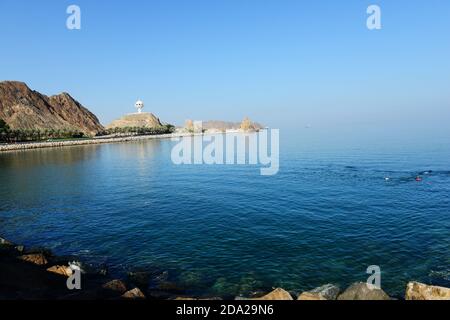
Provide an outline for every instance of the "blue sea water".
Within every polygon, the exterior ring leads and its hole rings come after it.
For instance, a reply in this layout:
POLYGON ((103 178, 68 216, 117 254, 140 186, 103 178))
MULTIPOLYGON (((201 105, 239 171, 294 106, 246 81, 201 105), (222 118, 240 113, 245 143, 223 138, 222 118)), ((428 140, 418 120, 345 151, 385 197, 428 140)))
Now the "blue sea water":
POLYGON ((213 295, 238 295, 279 286, 292 291, 307 290, 330 282, 345 287, 353 282, 367 280, 366 268, 373 264, 381 267, 383 289, 393 296, 403 296, 406 283, 411 280, 444 285, 450 284, 450 143, 435 141, 418 145, 391 141, 374 141, 370 143, 320 143, 309 137, 288 137, 281 135, 280 170, 276 176, 261 176, 258 165, 174 165, 169 157, 174 141, 160 140, 10 152, 0 154, 0 235, 28 246, 46 246, 59 255, 76 255, 87 261, 107 264, 113 274, 122 275, 130 269, 168 270, 171 279, 197 292, 213 295), (416 175, 422 175, 423 181, 415 181, 416 175))

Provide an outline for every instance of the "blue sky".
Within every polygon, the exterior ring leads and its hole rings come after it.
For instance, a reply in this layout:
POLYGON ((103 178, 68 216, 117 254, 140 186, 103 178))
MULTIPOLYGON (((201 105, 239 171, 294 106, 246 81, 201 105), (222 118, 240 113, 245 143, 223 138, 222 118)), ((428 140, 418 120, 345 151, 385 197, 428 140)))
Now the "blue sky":
POLYGON ((202 120, 214 119, 239 120, 247 116, 273 127, 294 129, 308 125, 313 128, 380 127, 396 125, 406 128, 419 126, 425 130, 446 130, 450 112, 450 0, 335 1, 235 0, 94 1, 90 0, 49 1, 1 0, 0 5, 0 80, 24 80, 31 88, 49 95, 66 90, 98 116, 104 125, 125 113, 133 112, 133 103, 138 97, 146 103, 145 110, 153 112, 164 121, 179 124, 188 118, 202 120), (366 9, 372 3, 382 8, 382 30, 372 32, 366 28, 366 9), (81 7, 81 30, 67 30, 66 25, 66 9, 71 3, 81 7))

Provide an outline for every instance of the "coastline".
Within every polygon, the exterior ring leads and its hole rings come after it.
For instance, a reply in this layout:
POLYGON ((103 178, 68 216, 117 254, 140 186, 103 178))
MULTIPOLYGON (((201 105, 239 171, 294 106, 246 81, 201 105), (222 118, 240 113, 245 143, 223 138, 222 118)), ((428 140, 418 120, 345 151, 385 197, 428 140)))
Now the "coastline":
MULTIPOLYGON (((35 149, 64 147, 71 146, 90 145, 99 144, 118 143, 156 139, 163 139, 178 138, 190 136, 198 136, 222 134, 233 133, 238 133, 243 132, 238 130, 234 131, 228 130, 230 131, 222 132, 213 131, 200 133, 196 132, 171 133, 167 134, 145 135, 140 135, 120 137, 107 137, 105 138, 101 137, 85 139, 75 140, 53 141, 18 143, 0 144, 0 152, 28 150, 35 149)), ((254 132, 253 130, 248 132, 254 132)))
POLYGON ((413 300, 450 300, 450 288, 429 285, 413 281, 407 282, 405 290, 405 296, 393 298, 381 289, 369 284, 362 282, 353 283, 343 290, 337 285, 329 283, 316 288, 300 292, 290 292, 278 287, 266 292, 256 292, 249 296, 231 296, 223 297, 219 296, 191 295, 189 288, 173 282, 168 279, 167 270, 156 274, 149 271, 129 271, 125 280, 112 277, 108 272, 108 266, 96 267, 86 264, 77 257, 63 257, 54 255, 51 251, 45 248, 30 248, 11 242, 0 236, 0 300, 20 299, 25 300, 139 300, 147 299, 158 300, 264 300, 413 300), (77 268, 81 273, 79 290, 68 289, 68 283, 72 281, 72 276, 77 268))
POLYGON ((26 143, 6 144, 0 145, 0 152, 13 151, 36 149, 46 148, 63 147, 69 146, 90 145, 96 144, 117 143, 121 143, 125 142, 146 140, 153 139, 165 139, 196 135, 202 135, 205 133, 170 133, 172 134, 149 135, 129 136, 125 137, 97 138, 78 140, 55 141, 35 142, 26 143))

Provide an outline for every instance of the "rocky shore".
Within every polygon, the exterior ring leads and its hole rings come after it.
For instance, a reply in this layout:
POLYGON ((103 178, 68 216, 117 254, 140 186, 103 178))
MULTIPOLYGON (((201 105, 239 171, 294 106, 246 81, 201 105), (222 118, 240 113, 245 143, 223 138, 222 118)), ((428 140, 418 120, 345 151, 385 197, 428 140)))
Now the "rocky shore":
MULTIPOLYGON (((215 297, 193 296, 187 295, 185 290, 167 280, 167 274, 163 273, 155 275, 145 272, 129 272, 126 279, 116 279, 109 276, 106 265, 94 268, 68 257, 59 257, 54 255, 48 250, 41 248, 32 248, 28 249, 21 245, 20 246, 0 237, 0 300, 29 299, 77 300, 116 299, 122 300, 137 299, 204 300, 216 300, 229 299, 229 297, 215 297), (66 283, 76 268, 80 269, 82 276, 82 290, 68 290, 66 283), (150 282, 157 282, 156 286, 149 286, 150 282)), ((394 300, 387 293, 380 289, 362 282, 352 284, 344 290, 333 284, 327 284, 314 289, 298 293, 289 292, 281 288, 275 288, 267 293, 261 293, 246 297, 236 296, 235 300, 382 300, 394 300)), ((450 288, 434 286, 412 281, 406 285, 404 300, 450 300, 450 288)))
POLYGON ((86 139, 78 140, 56 141, 35 142, 27 143, 4 144, 0 144, 0 152, 5 151, 12 151, 43 148, 60 147, 70 146, 87 145, 109 143, 119 143, 124 142, 145 140, 152 139, 160 139, 176 137, 180 137, 188 135, 184 133, 175 133, 173 134, 149 135, 130 136, 124 137, 98 138, 86 139))

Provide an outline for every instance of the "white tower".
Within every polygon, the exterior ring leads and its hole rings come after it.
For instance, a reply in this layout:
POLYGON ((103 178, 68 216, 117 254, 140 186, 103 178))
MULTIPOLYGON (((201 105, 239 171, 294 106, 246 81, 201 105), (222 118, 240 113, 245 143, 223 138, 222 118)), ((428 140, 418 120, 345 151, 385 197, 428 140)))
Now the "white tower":
POLYGON ((135 103, 135 107, 138 111, 138 113, 141 113, 143 108, 144 108, 144 104, 143 101, 139 100, 135 103))

